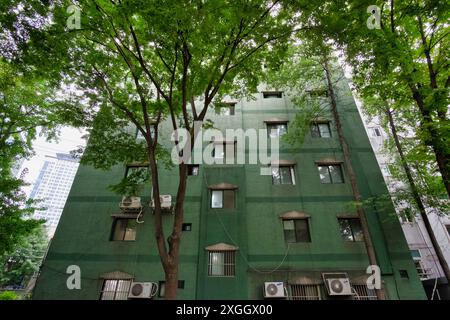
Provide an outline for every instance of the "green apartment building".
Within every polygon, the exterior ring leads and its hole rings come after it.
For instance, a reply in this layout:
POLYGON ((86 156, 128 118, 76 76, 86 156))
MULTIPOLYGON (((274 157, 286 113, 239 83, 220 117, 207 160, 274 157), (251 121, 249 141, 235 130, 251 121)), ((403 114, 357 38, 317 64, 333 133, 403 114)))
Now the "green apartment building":
MULTIPOLYGON (((274 170, 272 176, 260 174, 261 164, 201 165, 191 169, 188 183, 180 258, 178 299, 185 299, 287 299, 376 299, 375 292, 366 287, 368 260, 356 212, 351 205, 353 197, 331 112, 313 124, 300 148, 281 142, 279 168, 274 170), (343 279, 344 291, 350 288, 350 293, 339 295, 330 294, 329 278, 343 279)), ((81 165, 78 171, 56 232, 41 270, 34 292, 34 299, 127 299, 132 282, 152 282, 153 299, 162 299, 164 295, 164 275, 155 241, 150 192, 146 190, 139 201, 145 206, 141 215, 120 209, 122 197, 108 191, 106 187, 116 183, 133 168, 131 163, 106 172, 81 165), (66 269, 72 265, 80 266, 81 274, 81 289, 68 289, 66 269)), ((383 289, 388 299, 426 299, 425 295, 392 204, 381 206, 368 202, 364 206, 381 273, 383 289)), ((298 111, 283 92, 263 91, 255 94, 255 100, 235 100, 232 107, 221 113, 211 109, 208 116, 219 130, 240 128, 275 129, 281 135, 298 111)), ((386 195, 387 190, 350 90, 346 82, 342 80, 338 86, 338 106, 346 138, 350 148, 360 190, 365 200, 386 195)), ((178 179, 178 169, 168 170, 160 167, 161 194, 175 197, 178 179)), ((167 236, 172 224, 172 216, 169 211, 163 218, 167 236)), ((169 137, 169 124, 162 124, 161 136, 169 137)), ((253 146, 246 145, 247 154, 253 146)))

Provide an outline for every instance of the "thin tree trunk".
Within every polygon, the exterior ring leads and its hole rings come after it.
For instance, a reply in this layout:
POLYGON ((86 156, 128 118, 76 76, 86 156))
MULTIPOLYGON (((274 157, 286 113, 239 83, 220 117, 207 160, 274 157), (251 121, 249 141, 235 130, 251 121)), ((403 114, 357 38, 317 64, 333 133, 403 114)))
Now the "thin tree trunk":
MULTIPOLYGON (((349 178, 354 198, 356 202, 356 208, 360 221, 364 238, 365 245, 368 256, 369 262, 372 265, 378 265, 375 252, 369 230, 367 218, 362 207, 362 197, 358 187, 355 173, 352 164, 350 151, 343 132, 340 117, 338 113, 336 100, 331 78, 329 66, 325 56, 324 63, 324 69, 326 76, 328 91, 331 103, 331 109, 335 122, 339 140, 343 151, 344 158, 344 162, 349 178)), ((386 299, 384 292, 381 288, 376 290, 377 299, 382 300, 386 299)))
POLYGON ((427 215, 425 207, 420 196, 409 166, 406 160, 397 132, 396 126, 391 111, 387 108, 386 113, 388 119, 390 128, 394 141, 398 154, 399 154, 402 166, 406 174, 410 187, 412 194, 420 213, 421 218, 422 218, 428 234, 431 240, 434 249, 444 272, 444 274, 450 284, 450 270, 445 258, 434 233, 427 215))
POLYGON ((179 250, 181 241, 182 227, 184 216, 184 210, 183 206, 185 198, 187 183, 187 165, 183 163, 179 165, 179 173, 180 181, 178 187, 176 202, 175 207, 174 220, 172 233, 168 239, 169 245, 169 265, 166 272, 165 297, 166 299, 171 300, 176 299, 178 286, 178 276, 179 254, 179 250))
POLYGON ((414 84, 410 82, 409 86, 412 92, 412 95, 421 113, 423 120, 421 124, 421 130, 424 130, 426 133, 426 138, 424 142, 427 145, 431 145, 432 148, 435 155, 436 161, 440 172, 449 198, 450 198, 450 154, 448 150, 448 146, 444 145, 445 141, 443 136, 441 138, 435 127, 436 125, 432 118, 429 110, 425 104, 422 96, 419 91, 414 84))

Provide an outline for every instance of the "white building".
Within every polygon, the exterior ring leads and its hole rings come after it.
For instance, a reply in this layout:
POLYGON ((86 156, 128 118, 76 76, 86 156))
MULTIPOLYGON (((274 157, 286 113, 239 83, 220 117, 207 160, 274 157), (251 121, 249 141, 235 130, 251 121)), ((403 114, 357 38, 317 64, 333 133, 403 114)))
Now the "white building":
POLYGON ((41 199, 42 201, 38 203, 38 207, 46 208, 43 210, 36 210, 34 214, 34 218, 39 219, 44 219, 48 222, 45 224, 49 237, 52 237, 55 231, 65 204, 67 198, 76 173, 79 165, 78 159, 74 159, 70 154, 56 153, 56 156, 46 156, 46 160, 42 168, 31 192, 30 198, 35 199, 41 199))
MULTIPOLYGON (((429 297, 433 296, 433 299, 440 299, 445 293, 439 288, 441 284, 445 284, 446 280, 442 269, 423 221, 419 215, 411 219, 400 218, 402 228, 413 258, 416 263, 416 267, 429 297), (433 290, 436 286, 437 290, 433 290)), ((383 152, 383 147, 384 143, 389 137, 383 129, 378 123, 376 118, 369 122, 367 118, 360 110, 370 141, 387 186, 390 192, 401 186, 402 182, 394 180, 390 173, 388 165, 393 160, 383 152)), ((450 219, 449 215, 438 214, 433 208, 427 208, 427 214, 436 238, 440 246, 448 265, 450 265, 450 219)))

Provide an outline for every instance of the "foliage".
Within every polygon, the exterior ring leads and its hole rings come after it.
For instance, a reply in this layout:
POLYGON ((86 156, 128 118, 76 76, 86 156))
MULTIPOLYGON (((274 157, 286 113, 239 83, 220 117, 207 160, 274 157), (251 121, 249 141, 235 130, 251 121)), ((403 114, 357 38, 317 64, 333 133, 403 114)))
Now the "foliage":
POLYGON ((0 292, 0 300, 18 300, 19 298, 19 296, 15 293, 11 291, 2 291, 4 292, 0 292))
POLYGON ((44 228, 42 226, 33 230, 31 234, 24 238, 11 250, 0 256, 2 267, 0 270, 0 286, 16 285, 20 286, 24 286, 32 275, 37 272, 47 249, 48 241, 44 228))
MULTIPOLYGON (((176 275, 187 174, 185 163, 179 166, 180 176, 173 230, 169 238, 165 237, 161 224, 157 167, 156 162, 168 165, 170 161, 166 148, 169 143, 170 133, 160 134, 160 123, 167 121, 174 131, 181 126, 193 134, 193 121, 205 121, 206 112, 226 94, 239 92, 242 96, 255 89, 259 82, 263 65, 270 67, 280 62, 287 48, 287 40, 297 25, 288 1, 269 1, 253 0, 247 1, 221 0, 188 2, 175 0, 142 1, 138 0, 112 1, 103 0, 91 1, 61 1, 51 8, 52 23, 43 27, 43 36, 31 37, 27 61, 37 61, 43 57, 53 62, 44 72, 61 82, 63 88, 71 86, 83 95, 86 114, 96 114, 95 120, 87 119, 83 124, 89 128, 89 143, 80 162, 107 170, 113 166, 126 164, 132 161, 149 162, 152 190, 155 201, 155 215, 156 239, 164 270, 176 275), (66 10, 70 4, 80 9, 80 27, 70 28, 66 22, 71 18, 66 10), (136 128, 143 139, 136 139, 136 128)), ((133 183, 128 179, 111 188, 117 192, 135 192, 133 183)), ((177 279, 172 277, 166 284, 166 295, 173 298, 177 279)))
POLYGON ((27 170, 23 171, 19 179, 10 171, 16 164, 18 160, 32 156, 32 141, 37 137, 38 132, 50 139, 55 139, 62 125, 67 124, 81 125, 85 119, 85 115, 79 105, 80 97, 72 96, 66 101, 59 99, 57 89, 57 78, 45 76, 43 70, 51 64, 45 59, 31 61, 34 56, 30 51, 31 37, 36 41, 40 36, 44 25, 48 22, 49 2, 35 1, 6 1, 0 3, 0 23, 2 27, 0 31, 0 95, 0 255, 9 250, 24 236, 28 234, 43 222, 29 218, 37 204, 27 199, 21 189, 25 184, 23 180, 27 170))
POLYGON ((353 69, 353 80, 355 87, 363 98, 377 97, 384 105, 386 101, 397 114, 396 120, 406 116, 423 147, 418 149, 434 156, 436 164, 448 193, 450 192, 450 124, 448 116, 448 105, 450 78, 449 67, 449 30, 448 21, 450 13, 448 1, 389 1, 378 4, 381 10, 380 29, 369 29, 366 25, 369 15, 366 11, 373 1, 359 0, 343 5, 343 1, 326 1, 309 16, 311 24, 320 29, 327 41, 331 41, 344 52, 348 63, 353 69))

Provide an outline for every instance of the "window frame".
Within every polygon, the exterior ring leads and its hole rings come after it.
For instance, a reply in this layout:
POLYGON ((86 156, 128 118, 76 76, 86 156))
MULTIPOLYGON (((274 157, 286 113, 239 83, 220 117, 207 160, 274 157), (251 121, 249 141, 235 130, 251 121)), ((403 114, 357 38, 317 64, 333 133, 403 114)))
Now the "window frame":
POLYGON ((288 133, 288 121, 281 121, 277 122, 266 122, 267 136, 269 139, 272 138, 279 138, 288 133), (272 136, 272 130, 276 130, 277 132, 278 133, 274 136, 272 136), (280 134, 280 126, 284 126, 284 132, 281 132, 280 134))
POLYGON ((190 176, 197 176, 199 175, 200 165, 196 164, 188 164, 187 167, 187 175, 190 176), (194 173, 195 171, 195 175, 194 173))
POLYGON ((229 278, 236 276, 236 250, 208 250, 208 277, 212 277, 229 278), (222 255, 221 259, 223 262, 214 266, 213 255, 218 254, 222 255), (221 272, 217 272, 217 269, 221 270, 221 272))
POLYGON ((192 230, 192 223, 183 223, 182 226, 182 231, 187 232, 193 231, 192 230))
POLYGON ((211 193, 210 209, 231 209, 231 210, 236 208, 236 194, 235 189, 211 189, 210 195, 211 193), (221 206, 219 207, 213 207, 213 193, 216 192, 222 192, 221 201, 221 206), (232 192, 233 194, 233 206, 225 206, 225 201, 226 197, 225 196, 225 192, 232 192))
POLYGON ((131 285, 133 281, 133 279, 103 279, 102 286, 100 293, 100 296, 99 300, 128 300, 128 296, 131 285), (119 283, 120 281, 129 282, 128 286, 128 290, 126 291, 118 291, 119 283), (108 281, 113 281, 117 282, 115 284, 114 291, 106 291, 105 288, 108 281), (111 293, 114 292, 113 297, 113 299, 102 299, 105 292, 111 293), (116 299, 117 297, 118 292, 120 293, 124 293, 126 292, 126 298, 124 299, 116 299))
POLYGON ((321 122, 313 122, 311 125, 311 137, 314 138, 321 138, 328 139, 333 137, 331 129, 330 121, 325 121, 321 122), (330 136, 324 136, 320 128, 321 125, 325 125, 327 126, 328 134, 330 136))
POLYGON ((364 236, 362 227, 360 219, 357 217, 338 217, 338 223, 340 235, 342 240, 345 242, 353 243, 358 242, 364 242, 364 236), (342 222, 343 222, 345 221, 347 222, 347 226, 349 229, 351 233, 351 240, 347 240, 347 238, 344 238, 342 226, 342 222), (354 224, 355 223, 351 223, 357 221, 359 225, 359 229, 361 233, 360 237, 357 238, 361 240, 357 240, 355 236, 354 224))
POLYGON ((295 166, 293 165, 278 165, 277 167, 273 166, 271 167, 272 177, 272 185, 296 185, 295 168, 295 166), (281 173, 281 168, 285 169, 288 168, 289 170, 290 179, 290 183, 283 183, 282 180, 283 175, 281 173), (274 170, 277 169, 278 171, 279 183, 275 183, 276 179, 274 176, 274 170))
POLYGON ((371 130, 371 136, 377 138, 381 137, 382 135, 380 127, 372 127, 370 128, 371 130))
POLYGON ((311 230, 309 218, 305 217, 306 218, 290 218, 282 219, 284 240, 286 244, 299 243, 311 243, 312 241, 311 230), (296 223, 301 221, 305 223, 306 227, 307 235, 307 241, 300 241, 296 223), (288 231, 293 232, 294 238, 295 236, 295 241, 288 241, 287 233, 288 231), (294 229, 286 229, 286 227, 285 223, 289 221, 292 221, 294 225, 294 229))
POLYGON ((274 98, 278 99, 283 98, 283 91, 264 91, 262 92, 263 96, 263 99, 269 99, 274 98))
POLYGON ((318 171, 319 173, 319 177, 321 184, 341 184, 345 183, 344 174, 342 166, 340 163, 335 163, 337 164, 317 164, 318 171), (339 172, 341 179, 341 181, 339 182, 335 182, 333 181, 333 177, 331 173, 330 167, 337 167, 339 170, 335 172, 339 172), (320 168, 323 167, 327 169, 328 178, 330 182, 324 182, 324 180, 320 177, 321 173, 320 168))
POLYGON ((115 217, 113 222, 112 227, 110 238, 110 241, 127 242, 131 242, 136 241, 137 233, 137 225, 136 218, 120 217, 115 217), (120 221, 124 221, 126 219, 127 223, 123 232, 123 234, 122 239, 115 239, 115 236, 117 232, 116 229, 119 222, 120 221), (127 229, 131 220, 134 222, 134 238, 132 239, 128 239, 126 240, 127 229))
POLYGON ((369 289, 366 284, 357 284, 355 285, 351 285, 351 286, 353 290, 356 294, 352 296, 352 300, 378 300, 375 289, 369 289))
POLYGON ((289 284, 289 300, 323 300, 322 294, 323 286, 324 285, 316 284, 289 284), (311 292, 314 291, 316 292, 311 292))
POLYGON ((233 116, 235 115, 235 111, 236 103, 234 102, 224 102, 221 106, 215 109, 215 114, 219 116, 233 116), (228 112, 224 112, 225 109, 228 112))

